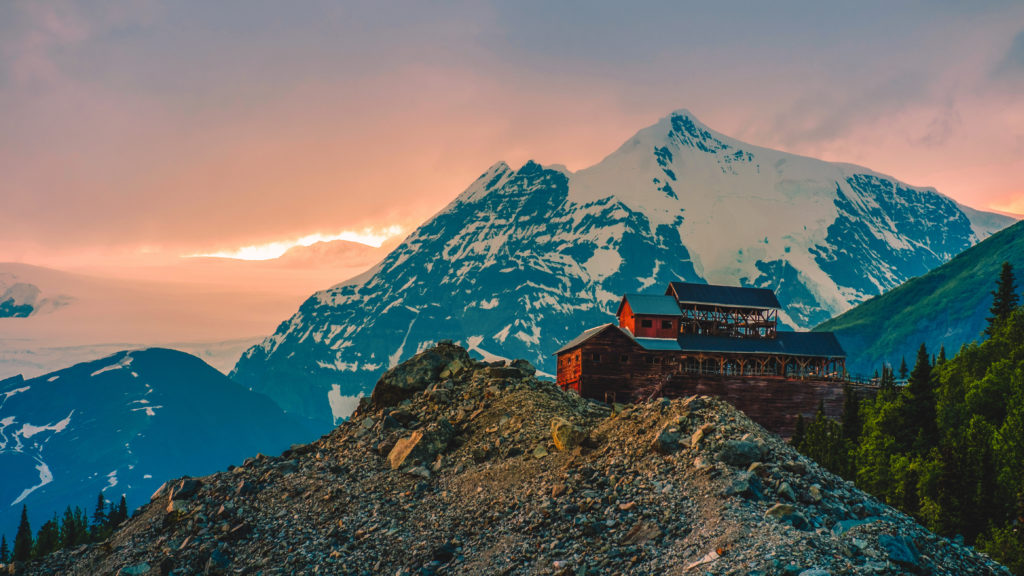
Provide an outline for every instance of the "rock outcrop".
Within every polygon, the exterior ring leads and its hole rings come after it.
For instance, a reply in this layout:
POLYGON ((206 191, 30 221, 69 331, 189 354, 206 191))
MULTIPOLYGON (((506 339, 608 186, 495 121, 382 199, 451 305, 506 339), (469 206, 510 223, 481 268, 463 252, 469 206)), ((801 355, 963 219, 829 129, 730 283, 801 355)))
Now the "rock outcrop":
POLYGON ((461 370, 450 369, 455 351, 443 347, 425 352, 388 374, 386 380, 414 393, 405 398, 381 396, 364 404, 350 420, 316 442, 291 448, 279 457, 255 456, 240 466, 203 478, 171 481, 105 543, 57 553, 27 566, 29 574, 383 574, 403 576, 441 574, 750 574, 773 575, 874 574, 1010 574, 1005 569, 974 550, 928 532, 912 520, 809 461, 728 404, 707 396, 613 407, 582 399, 535 378, 528 367, 491 365, 460 358, 461 370))

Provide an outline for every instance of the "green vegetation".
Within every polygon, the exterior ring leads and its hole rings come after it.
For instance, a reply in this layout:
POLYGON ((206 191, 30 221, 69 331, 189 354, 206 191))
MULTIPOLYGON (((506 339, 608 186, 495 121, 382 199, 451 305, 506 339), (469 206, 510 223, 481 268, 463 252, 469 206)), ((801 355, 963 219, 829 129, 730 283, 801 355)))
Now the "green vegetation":
POLYGON ((79 507, 67 507, 61 520, 56 514, 42 525, 34 538, 28 519, 27 507, 23 505, 20 523, 15 537, 13 550, 8 553, 6 537, 0 537, 0 564, 11 562, 23 562, 46 555, 55 551, 84 544, 106 540, 115 529, 128 518, 127 504, 123 494, 118 505, 107 501, 100 492, 91 525, 87 519, 84 511, 79 507))
MULTIPOLYGON (((858 486, 913 516, 932 531, 951 537, 957 534, 1020 574, 1024 574, 1024 307, 1017 307, 1011 265, 1002 268, 984 341, 965 345, 954 358, 946 360, 944 351, 934 360, 922 343, 906 387, 882 386, 875 397, 847 403, 842 424, 830 421, 819 413, 796 444, 797 448, 831 470, 855 481, 858 486)), ((892 370, 884 366, 882 381, 892 381, 892 370)))
POLYGON ((945 264, 886 293, 871 299, 843 314, 821 324, 814 330, 834 332, 848 354, 847 366, 852 375, 868 375, 877 366, 884 364, 898 366, 902 357, 913 358, 920 343, 925 341, 933 352, 944 346, 950 351, 958 350, 964 344, 977 338, 985 328, 990 311, 992 282, 999 276, 1002 264, 1007 261, 1016 271, 1024 270, 1024 222, 1020 222, 997 233, 965 251, 945 264))

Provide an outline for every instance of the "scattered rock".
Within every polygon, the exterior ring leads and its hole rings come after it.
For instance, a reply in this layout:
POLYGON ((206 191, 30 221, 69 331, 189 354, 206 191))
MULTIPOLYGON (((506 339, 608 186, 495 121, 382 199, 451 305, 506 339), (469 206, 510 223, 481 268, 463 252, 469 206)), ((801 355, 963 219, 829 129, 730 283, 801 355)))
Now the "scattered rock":
POLYGON ((656 435, 652 443, 652 448, 657 452, 666 455, 671 454, 679 449, 678 443, 680 436, 679 429, 670 424, 666 424, 656 435))
POLYGON ((136 564, 131 566, 127 566, 121 569, 117 572, 118 576, 139 576, 147 574, 152 570, 148 563, 143 562, 143 563, 136 564))
POLYGON ((640 546, 658 538, 663 534, 658 525, 652 522, 638 522, 635 526, 626 533, 621 542, 625 546, 640 546))
POLYGON ((696 448, 701 441, 710 431, 714 429, 714 424, 711 423, 707 423, 702 425, 695 431, 691 437, 691 448, 696 448))

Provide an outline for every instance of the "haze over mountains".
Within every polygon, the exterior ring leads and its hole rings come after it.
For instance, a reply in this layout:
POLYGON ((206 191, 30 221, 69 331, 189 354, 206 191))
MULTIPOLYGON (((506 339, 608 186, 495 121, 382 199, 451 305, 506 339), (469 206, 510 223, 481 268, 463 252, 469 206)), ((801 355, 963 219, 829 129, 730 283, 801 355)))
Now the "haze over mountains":
POLYGON ((31 377, 130 348, 165 346, 196 354, 226 374, 244 350, 259 341, 312 292, 367 269, 379 260, 386 250, 352 242, 335 241, 294 248, 278 259, 250 261, 222 258, 185 258, 174 264, 68 272, 15 263, 0 263, 0 379, 20 374, 31 377))
POLYGON ((549 374, 554 373, 552 351, 585 328, 608 321, 621 293, 655 290, 673 280, 773 288, 783 306, 781 321, 790 328, 807 329, 938 265, 1014 221, 1008 217, 971 210, 928 188, 915 187, 862 167, 821 161, 746 144, 710 130, 686 111, 678 111, 638 133, 599 164, 575 173, 530 162, 516 171, 500 161, 369 272, 313 295, 272 335, 243 355, 231 376, 241 383, 274 398, 287 411, 309 418, 325 431, 359 395, 368 393, 380 372, 443 338, 463 343, 480 357, 525 357, 549 374))

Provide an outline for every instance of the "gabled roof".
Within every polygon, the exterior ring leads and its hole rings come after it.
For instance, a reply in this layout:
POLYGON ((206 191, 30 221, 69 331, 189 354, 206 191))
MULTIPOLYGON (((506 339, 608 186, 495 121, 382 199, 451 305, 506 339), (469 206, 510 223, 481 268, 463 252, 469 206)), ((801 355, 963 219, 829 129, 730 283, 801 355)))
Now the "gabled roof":
POLYGON ((611 328, 622 331, 618 327, 613 324, 609 323, 588 329, 575 338, 571 340, 556 351, 554 354, 557 355, 565 351, 576 347, 607 329, 611 328))
POLYGON ((771 289, 753 288, 679 282, 671 282, 665 294, 673 296, 681 303, 711 304, 745 308, 760 308, 777 309, 782 307, 771 289))
POLYGON ((628 293, 623 296, 616 314, 617 315, 621 313, 623 304, 628 301, 631 311, 635 315, 683 316, 675 298, 668 295, 661 295, 628 293))

